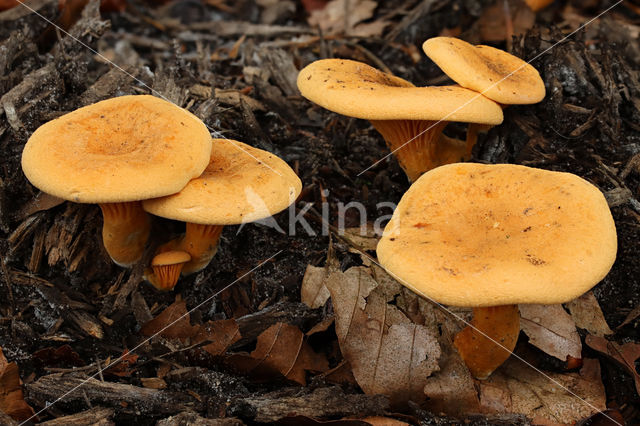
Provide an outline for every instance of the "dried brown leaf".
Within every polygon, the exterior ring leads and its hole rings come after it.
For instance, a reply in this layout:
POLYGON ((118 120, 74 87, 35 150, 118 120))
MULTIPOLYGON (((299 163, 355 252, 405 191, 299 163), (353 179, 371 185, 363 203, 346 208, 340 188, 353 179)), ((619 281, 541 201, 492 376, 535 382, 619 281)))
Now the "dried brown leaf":
POLYGON ((158 333, 163 337, 170 338, 186 339, 195 336, 201 327, 191 325, 190 320, 190 316, 187 312, 185 300, 181 300, 175 302, 156 317, 142 326, 141 333, 146 336, 152 336, 158 333))
MULTIPOLYGON (((310 26, 319 26, 324 34, 331 35, 343 34, 352 35, 356 32, 357 24, 372 17, 377 6, 377 2, 372 0, 332 0, 322 9, 312 11, 308 20, 310 26)), ((374 29, 381 32, 366 34, 370 36, 377 35, 379 36, 384 28, 378 27, 374 29)), ((362 33, 358 35, 364 36, 362 33)))
POLYGON ((614 332, 609 328, 599 304, 591 290, 580 297, 566 304, 575 323, 578 328, 584 329, 593 335, 601 337, 612 334, 614 332))
POLYGON ((626 343, 622 345, 609 341, 604 338, 596 336, 588 335, 585 340, 586 344, 593 349, 611 358, 631 374, 634 380, 637 393, 640 395, 640 375, 636 370, 635 362, 640 358, 640 344, 634 343, 626 343))
POLYGON ((326 267, 319 267, 308 265, 305 272, 302 282, 301 291, 301 301, 311 308, 314 309, 323 306, 329 298, 330 296, 329 292, 324 283, 326 279, 328 272, 326 267))
POLYGON ((295 326, 283 323, 276 323, 258 336, 256 347, 250 354, 234 354, 227 357, 227 362, 242 373, 248 374, 259 380, 268 380, 282 375, 287 379, 306 386, 306 372, 322 372, 328 370, 328 362, 322 354, 316 354, 306 342, 304 334, 295 326))
POLYGON ((135 370, 134 366, 137 362, 139 355, 132 353, 131 354, 126 348, 121 355, 121 356, 117 358, 118 362, 113 365, 109 365, 104 371, 105 374, 113 375, 119 377, 130 377, 135 370))
POLYGON ((25 402, 21 386, 21 382, 18 370, 18 365, 14 362, 9 363, 2 351, 0 347, 0 410, 16 420, 21 421, 27 420, 34 414, 34 410, 25 402))
POLYGON ((534 424, 547 425, 572 424, 597 412, 606 409, 606 399, 604 387, 601 381, 599 361, 594 359, 585 359, 580 373, 561 374, 548 372, 543 375, 517 359, 511 357, 505 364, 485 381, 479 382, 479 394, 482 408, 491 413, 516 413, 523 414, 531 418, 534 424))
POLYGON ((199 343, 205 341, 210 341, 210 343, 202 347, 205 351, 214 356, 218 356, 224 354, 231 345, 241 339, 241 335, 235 319, 211 321, 201 327, 194 339, 194 343, 199 343))
POLYGON ((582 347, 579 334, 576 329, 574 321, 561 305, 558 304, 554 305, 519 305, 521 317, 521 329, 530 337, 530 343, 547 353, 561 360, 565 361, 569 355, 575 358, 581 358, 582 347))
MULTIPOLYGON (((399 292, 401 287, 390 278, 374 280, 370 269, 365 267, 354 267, 344 272, 332 271, 326 284, 330 291, 336 318, 336 331, 343 356, 351 364, 354 375, 361 388, 368 394, 384 394, 390 396, 393 403, 400 404, 419 398, 428 376, 439 369, 440 348, 433 331, 424 326, 412 323, 398 308, 390 303, 399 292)), ((386 276, 382 270, 376 268, 376 276, 386 276)))

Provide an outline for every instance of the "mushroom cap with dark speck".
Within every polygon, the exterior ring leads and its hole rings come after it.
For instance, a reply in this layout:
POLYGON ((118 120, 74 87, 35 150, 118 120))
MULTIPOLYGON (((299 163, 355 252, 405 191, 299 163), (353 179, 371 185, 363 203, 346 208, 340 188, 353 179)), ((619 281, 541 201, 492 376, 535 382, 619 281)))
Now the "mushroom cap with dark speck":
POLYGON ((212 144, 210 134, 204 123, 191 113, 167 101, 148 95, 116 97, 83 107, 44 124, 35 131, 25 145, 22 156, 23 171, 30 182, 44 192, 71 201, 85 203, 105 203, 134 201, 171 194, 179 191, 193 178, 199 176, 208 164, 212 144))
POLYGON ((435 37, 423 42, 423 50, 448 76, 463 87, 482 93, 486 97, 502 104, 533 104, 541 101, 545 95, 545 86, 537 70, 532 66, 521 59, 502 50, 483 45, 475 46, 457 38, 447 37, 435 37))
POLYGON ((377 247, 378 259, 385 268, 415 292, 435 301, 453 306, 482 307, 523 303, 534 304, 553 304, 567 302, 583 294, 605 277, 615 260, 617 245, 615 225, 605 198, 598 188, 576 175, 507 164, 491 165, 468 163, 456 163, 434 169, 421 176, 403 196, 377 247))
POLYGON ((285 161, 273 154, 250 146, 238 141, 226 139, 214 139, 209 164, 201 176, 192 180, 179 192, 169 196, 143 201, 143 207, 147 212, 166 218, 204 225, 226 225, 250 222, 268 217, 286 208, 295 201, 301 190, 301 181, 285 161))
POLYGON ((327 109, 347 116, 370 120, 441 120, 498 125, 503 122, 503 113, 499 105, 474 91, 457 86, 416 87, 411 83, 393 75, 378 70, 364 63, 343 59, 325 59, 313 62, 300 71, 297 81, 298 87, 304 97, 327 109))

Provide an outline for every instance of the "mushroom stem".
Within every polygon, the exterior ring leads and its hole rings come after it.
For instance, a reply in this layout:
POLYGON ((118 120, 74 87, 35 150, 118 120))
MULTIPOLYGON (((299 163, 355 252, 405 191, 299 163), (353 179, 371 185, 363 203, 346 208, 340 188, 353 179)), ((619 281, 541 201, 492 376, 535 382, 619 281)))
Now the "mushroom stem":
POLYGON ((133 202, 103 203, 99 204, 103 214, 103 224, 102 233, 104 246, 109 255, 116 264, 123 267, 131 267, 142 257, 145 245, 149 236, 151 224, 149 215, 142 209, 142 205, 138 200, 133 202))
POLYGON ((222 225, 205 225, 186 222, 186 234, 178 241, 172 249, 185 251, 190 254, 192 260, 185 264, 182 270, 182 275, 187 275, 198 272, 206 267, 217 252, 218 243, 223 227, 222 225))
POLYGON ((474 377, 481 380, 487 379, 495 369, 508 359, 516 345, 520 329, 520 317, 517 305, 505 305, 501 306, 473 308, 473 318, 470 325, 465 328, 455 336, 454 343, 460 355, 474 377))
POLYGON ((439 166, 460 161, 465 155, 465 142, 446 137, 441 133, 449 122, 443 121, 411 120, 370 120, 375 129, 382 135, 391 151, 395 155, 410 181, 415 181, 425 172, 439 166))

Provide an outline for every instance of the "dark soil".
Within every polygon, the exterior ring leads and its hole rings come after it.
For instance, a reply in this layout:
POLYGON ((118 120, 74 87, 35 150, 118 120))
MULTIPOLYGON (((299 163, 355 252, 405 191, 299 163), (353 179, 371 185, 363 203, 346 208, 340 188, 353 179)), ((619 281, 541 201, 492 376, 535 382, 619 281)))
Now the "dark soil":
MULTIPOLYGON (((477 42, 477 21, 489 1, 443 0, 427 9, 415 1, 403 1, 404 15, 395 2, 380 2, 373 20, 387 15, 392 22, 381 38, 318 37, 301 42, 297 36, 318 34, 306 24, 305 11, 300 3, 268 25, 259 25, 262 9, 250 1, 228 2, 229 9, 189 0, 178 0, 160 7, 130 0, 124 13, 99 12, 92 2, 70 31, 83 45, 55 31, 43 19, 18 8, 0 14, 0 146, 3 160, 0 172, 0 254, 1 258, 0 345, 7 359, 18 363, 28 402, 39 412, 47 401, 31 384, 50 373, 78 365, 88 366, 87 375, 96 372, 96 360, 114 359, 144 340, 138 331, 150 311, 154 316, 171 304, 179 293, 191 309, 275 254, 279 254, 191 314, 193 324, 213 319, 234 318, 274 308, 252 327, 259 333, 273 323, 273 311, 306 331, 326 316, 326 309, 311 310, 299 304, 301 281, 307 265, 324 265, 330 242, 312 212, 303 216, 317 235, 311 237, 299 225, 293 237, 261 225, 225 228, 217 256, 202 273, 181 279, 174 292, 161 293, 139 280, 139 270, 125 271, 111 263, 100 241, 101 216, 97 206, 66 203, 52 206, 36 201, 37 192, 21 173, 20 156, 28 136, 44 122, 89 103, 119 95, 158 92, 202 118, 208 126, 226 136, 278 154, 297 170, 304 186, 295 211, 283 212, 275 219, 287 231, 289 216, 311 203, 320 211, 325 189, 333 223, 337 223, 337 204, 357 200, 366 204, 371 221, 389 210, 376 210, 378 202, 397 202, 410 184, 392 156, 358 175, 389 152, 384 142, 368 122, 334 114, 305 100, 295 91, 295 70, 323 57, 344 57, 389 67, 394 74, 420 85, 443 79, 438 68, 423 55, 415 63, 406 45, 419 49, 423 41, 447 28, 463 28, 462 37, 477 42), (264 110, 217 95, 214 89, 237 89, 263 104, 264 110), (68 344, 76 354, 41 360, 33 355, 39 350, 68 344), (105 57, 123 67, 119 70, 106 63, 105 57), (96 327, 104 333, 96 339, 96 327)), ((574 28, 563 14, 565 2, 560 1, 537 16, 537 26, 513 40, 513 53, 533 63, 546 83, 547 96, 541 104, 506 108, 504 123, 481 136, 473 160, 494 163, 506 162, 574 173, 597 185, 606 194, 616 221, 619 244, 618 259, 609 274, 594 290, 617 343, 640 342, 640 47, 627 33, 627 25, 640 24, 639 8, 621 6, 548 51, 574 28)), ((274 392, 305 393, 282 382, 259 384, 224 368, 198 350, 176 351, 170 342, 160 341, 137 349, 139 366, 131 377, 112 377, 108 381, 139 386, 143 377, 154 377, 159 355, 175 366, 198 368, 195 373, 169 381, 170 400, 130 407, 103 396, 60 402, 38 416, 44 420, 88 410, 88 401, 113 409, 113 419, 119 424, 151 424, 189 409, 204 417, 236 417, 247 423, 256 419, 256 408, 247 400, 274 392)), ((609 407, 620 410, 630 424, 640 422, 639 400, 632 378, 618 366, 585 346, 586 355, 600 358, 609 407)), ((414 406, 397 418, 429 424, 457 424, 414 406)), ((376 414, 376 401, 345 398, 352 407, 331 416, 376 414)), ((585 21, 615 4, 612 0, 574 5, 585 21)), ((336 253, 344 268, 361 262, 335 239, 336 253)), ((58 19, 57 1, 39 1, 38 12, 50 20, 58 19)), ((180 232, 180 223, 157 221, 158 244, 170 232, 180 232)), ((466 420, 473 424, 528 423, 524 418, 466 420)), ((357 226, 361 218, 353 208, 345 218, 347 226, 357 226)), ((351 397, 365 397, 356 389, 346 387, 342 391, 351 397)), ((336 344, 333 337, 316 344, 336 344)), ((237 349, 251 349, 252 341, 237 349)))

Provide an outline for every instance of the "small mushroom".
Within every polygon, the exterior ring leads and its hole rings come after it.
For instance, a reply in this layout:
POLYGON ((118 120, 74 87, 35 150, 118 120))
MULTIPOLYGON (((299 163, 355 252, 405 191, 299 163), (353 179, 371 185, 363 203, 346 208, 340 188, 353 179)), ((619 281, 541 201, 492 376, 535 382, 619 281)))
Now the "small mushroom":
MULTIPOLYGON (((187 222, 185 235, 158 248, 159 255, 166 251, 182 251, 191 255, 191 260, 185 263, 182 270, 183 275, 195 273, 206 267, 216 253, 221 231, 225 225, 246 223, 266 218, 288 207, 296 198, 301 190, 301 182, 294 172, 283 160, 268 152, 251 147, 241 142, 225 139, 214 139, 209 164, 201 176, 193 180, 177 194, 143 201, 143 208, 148 212, 161 217, 187 222)), ((153 284, 158 280, 151 275, 147 275, 148 280, 153 284)), ((177 275, 176 280, 166 287, 173 288, 177 282, 177 275)))
MULTIPOLYGON (((531 104, 540 102, 545 97, 545 88, 544 83, 536 69, 525 61, 500 49, 482 45, 475 46, 457 38, 449 37, 435 37, 423 42, 423 50, 443 71, 449 77, 461 86, 477 92, 498 103, 502 106, 517 104, 531 104)), ((470 157, 471 151, 477 140, 477 132, 487 132, 491 126, 473 123, 468 126, 466 154, 470 157)))
POLYGON ((497 125, 503 121, 502 109, 496 103, 471 90, 456 86, 418 87, 396 76, 382 72, 364 63, 343 59, 326 59, 313 62, 299 72, 297 83, 299 89, 304 97, 327 109, 348 116, 369 120, 384 139, 411 181, 415 181, 424 172, 440 165, 459 161, 465 157, 466 143, 443 135, 442 131, 450 121, 497 125))
POLYGON ((129 267, 141 258, 150 230, 150 218, 141 206, 140 200, 167 195, 180 191, 191 179, 200 175, 207 165, 211 149, 211 137, 205 125, 191 113, 171 103, 149 95, 114 97, 113 98, 83 107, 40 126, 27 141, 22 154, 22 168, 28 180, 44 192, 66 200, 81 203, 98 203, 103 213, 103 240, 105 248, 114 262, 121 266, 129 267))
POLYGON ((537 12, 545 8, 551 4, 555 0, 525 0, 526 3, 532 11, 537 12))
POLYGON ((160 290, 169 290, 173 288, 178 279, 185 264, 191 260, 191 256, 187 252, 176 250, 170 250, 158 254, 152 259, 150 271, 145 271, 145 277, 151 282, 153 286, 160 290))
POLYGON ((605 198, 598 188, 573 174, 549 171, 509 164, 491 165, 461 163, 443 166, 426 173, 411 186, 401 199, 377 247, 379 262, 404 285, 421 295, 442 304, 473 308, 473 321, 455 337, 454 344, 475 378, 485 379, 508 358, 516 344, 520 328, 517 304, 554 304, 567 302, 583 294, 605 277, 615 260, 617 245, 615 225, 605 198))

